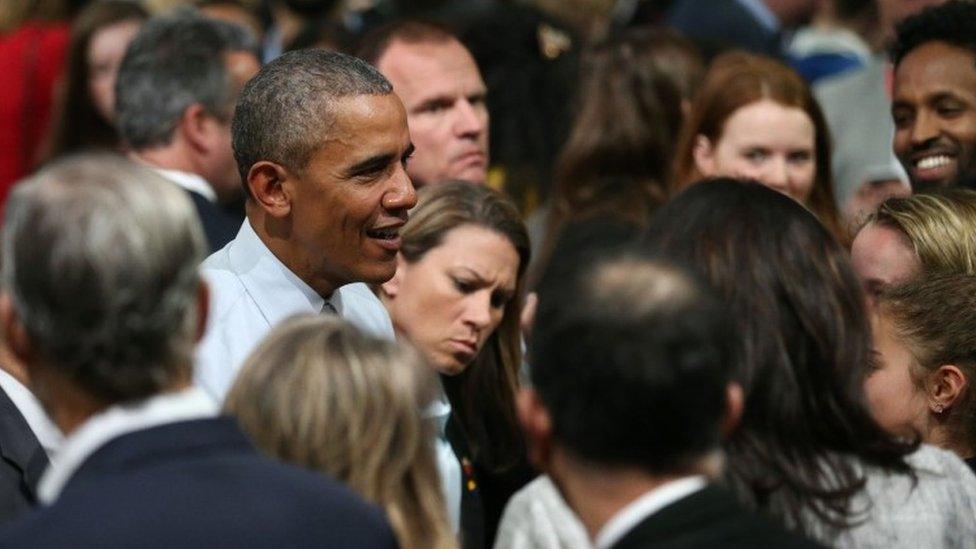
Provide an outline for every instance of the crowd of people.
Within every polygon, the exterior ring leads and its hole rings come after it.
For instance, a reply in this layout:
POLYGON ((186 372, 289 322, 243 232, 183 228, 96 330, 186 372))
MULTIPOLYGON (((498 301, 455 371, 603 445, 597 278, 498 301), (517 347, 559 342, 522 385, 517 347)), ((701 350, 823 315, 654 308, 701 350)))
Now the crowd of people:
POLYGON ((359 547, 540 549, 694 547, 976 548, 976 2, 965 0, 623 0, 600 2, 225 0, 11 0, 0 7, 0 70, 14 82, 0 93, 0 547, 359 547))

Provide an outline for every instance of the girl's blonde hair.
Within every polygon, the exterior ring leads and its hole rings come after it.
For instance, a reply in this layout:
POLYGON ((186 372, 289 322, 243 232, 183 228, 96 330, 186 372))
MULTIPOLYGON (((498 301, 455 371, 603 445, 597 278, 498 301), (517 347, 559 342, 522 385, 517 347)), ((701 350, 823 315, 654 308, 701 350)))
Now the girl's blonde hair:
POLYGON ((350 486, 364 498, 383 507, 402 547, 409 548, 451 548, 457 546, 449 527, 432 450, 433 426, 422 418, 421 411, 436 395, 436 380, 431 369, 414 349, 368 336, 337 318, 322 316, 305 316, 292 318, 277 327, 247 360, 225 402, 225 411, 236 417, 255 445, 275 458, 327 473, 350 486))
POLYGON ((890 198, 881 205, 870 221, 897 229, 906 235, 913 247, 924 271, 948 271, 976 275, 976 191, 960 188, 948 188, 903 198, 890 198))

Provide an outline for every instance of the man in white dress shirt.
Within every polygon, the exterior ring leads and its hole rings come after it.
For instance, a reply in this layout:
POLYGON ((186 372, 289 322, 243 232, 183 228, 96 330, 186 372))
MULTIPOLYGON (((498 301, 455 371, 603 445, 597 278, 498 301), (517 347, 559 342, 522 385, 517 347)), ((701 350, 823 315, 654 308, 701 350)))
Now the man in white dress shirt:
POLYGON ((238 95, 245 82, 256 74, 260 66, 256 53, 256 42, 246 29, 229 23, 205 18, 191 11, 179 11, 174 14, 156 17, 145 23, 129 47, 120 67, 117 83, 117 125, 133 159, 155 168, 164 177, 183 188, 193 201, 203 226, 211 252, 221 248, 233 238, 240 226, 241 218, 227 212, 242 199, 243 190, 231 147, 231 120, 238 95))
POLYGON ((245 182, 247 219, 235 239, 204 262, 202 269, 212 288, 210 329, 198 350, 196 381, 217 401, 224 399, 243 360, 272 326, 289 316, 301 313, 336 313, 366 331, 391 340, 394 336, 391 322, 381 303, 364 283, 382 283, 394 275, 400 242, 399 232, 417 198, 404 166, 412 150, 404 108, 387 80, 372 67, 357 58, 321 49, 290 52, 269 63, 243 88, 232 124, 233 144, 240 175, 245 182))
POLYGON ((537 321, 533 331, 532 388, 521 390, 518 411, 528 439, 531 459, 548 475, 530 484, 512 499, 503 519, 498 544, 504 547, 550 547, 553 540, 576 539, 572 546, 622 549, 648 547, 808 547, 812 544, 750 514, 729 494, 709 483, 721 470, 720 445, 724 434, 736 424, 742 408, 741 388, 732 381, 734 336, 721 306, 688 273, 666 263, 633 255, 600 258, 592 266, 552 284, 541 292, 537 321), (581 522, 567 520, 563 498, 581 522))

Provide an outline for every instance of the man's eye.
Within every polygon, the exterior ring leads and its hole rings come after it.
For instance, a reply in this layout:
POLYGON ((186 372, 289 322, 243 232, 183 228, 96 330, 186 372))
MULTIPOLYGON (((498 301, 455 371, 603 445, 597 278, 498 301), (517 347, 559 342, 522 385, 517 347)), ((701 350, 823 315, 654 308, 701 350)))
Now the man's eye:
POLYGON ((765 160, 769 156, 767 152, 762 150, 750 150, 745 153, 744 157, 751 161, 757 162, 765 160))
POLYGON ((446 101, 435 101, 424 104, 417 110, 421 113, 434 114, 442 112, 450 108, 451 104, 446 101))

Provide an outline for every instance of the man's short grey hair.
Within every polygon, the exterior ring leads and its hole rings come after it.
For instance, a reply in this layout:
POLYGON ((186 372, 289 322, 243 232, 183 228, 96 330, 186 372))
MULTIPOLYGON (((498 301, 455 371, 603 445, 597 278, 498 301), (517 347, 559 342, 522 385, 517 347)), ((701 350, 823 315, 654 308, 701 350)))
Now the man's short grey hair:
POLYGON ((144 24, 127 50, 120 67, 116 83, 116 122, 122 139, 137 151, 170 143, 176 126, 186 109, 195 104, 202 104, 206 111, 222 120, 229 120, 239 91, 226 66, 226 55, 235 52, 255 53, 258 45, 249 30, 241 26, 203 17, 190 8, 169 15, 154 17, 144 24))
POLYGON ((233 147, 246 192, 250 196, 247 181, 249 170, 258 161, 272 161, 293 170, 301 170, 306 166, 315 150, 328 139, 327 130, 334 122, 333 102, 341 98, 363 95, 384 95, 392 93, 392 85, 376 69, 356 57, 320 49, 309 49, 289 52, 269 63, 244 87, 236 108, 232 125, 233 147))
POLYGON ((3 227, 0 280, 44 365, 57 371, 97 399, 112 403, 144 398, 161 391, 190 373, 197 326, 198 265, 205 252, 203 233, 194 208, 184 191, 149 170, 120 157, 108 155, 84 155, 63 159, 16 186, 8 199, 3 227))

